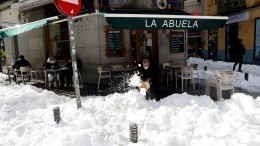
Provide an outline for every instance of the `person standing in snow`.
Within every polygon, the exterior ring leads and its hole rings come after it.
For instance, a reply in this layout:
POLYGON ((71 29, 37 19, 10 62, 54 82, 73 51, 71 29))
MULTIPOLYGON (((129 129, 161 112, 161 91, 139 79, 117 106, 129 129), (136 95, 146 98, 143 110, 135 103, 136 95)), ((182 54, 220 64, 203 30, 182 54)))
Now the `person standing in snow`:
POLYGON ((150 62, 148 58, 144 58, 141 63, 137 67, 138 74, 140 77, 142 81, 142 83, 147 82, 150 84, 150 90, 149 88, 146 93, 146 97, 147 101, 149 99, 156 99, 154 100, 159 101, 160 99, 158 95, 158 90, 156 81, 157 79, 155 75, 154 69, 153 68, 150 64, 150 62))
POLYGON ((242 43, 242 39, 238 39, 238 43, 236 47, 234 48, 238 50, 234 50, 234 54, 235 62, 233 67, 233 71, 235 71, 236 66, 239 62, 239 67, 238 71, 241 72, 242 72, 241 67, 242 67, 243 59, 243 55, 245 55, 245 48, 243 44, 242 43))

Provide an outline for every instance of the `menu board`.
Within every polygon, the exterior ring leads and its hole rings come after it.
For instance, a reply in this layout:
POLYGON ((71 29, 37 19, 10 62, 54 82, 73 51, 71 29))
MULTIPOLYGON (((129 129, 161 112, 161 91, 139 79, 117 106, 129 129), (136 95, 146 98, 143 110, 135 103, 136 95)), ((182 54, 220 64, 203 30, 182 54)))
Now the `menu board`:
POLYGON ((120 31, 109 31, 108 34, 108 43, 109 53, 112 55, 120 54, 122 51, 122 32, 120 31))
POLYGON ((175 53, 184 52, 184 32, 173 32, 172 34, 171 32, 170 43, 170 53, 175 53))

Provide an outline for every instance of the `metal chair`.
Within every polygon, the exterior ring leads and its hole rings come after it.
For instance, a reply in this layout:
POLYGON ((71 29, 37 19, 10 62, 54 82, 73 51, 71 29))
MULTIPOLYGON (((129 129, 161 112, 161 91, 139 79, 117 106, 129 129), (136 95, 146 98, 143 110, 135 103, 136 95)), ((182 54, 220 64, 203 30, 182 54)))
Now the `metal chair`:
MULTIPOLYGON (((42 77, 42 73, 44 73, 43 67, 41 63, 40 63, 38 64, 34 67, 31 68, 31 74, 35 74, 36 80, 37 82, 38 80, 38 74, 41 79, 42 77)), ((32 77, 33 79, 33 76, 32 77)))
POLYGON ((170 66, 172 64, 170 63, 163 63, 162 66, 161 79, 161 84, 163 80, 163 76, 166 72, 167 74, 167 81, 168 79, 168 73, 169 73, 167 69, 166 71, 166 66, 170 66))
POLYGON ((98 66, 97 69, 97 71, 99 75, 98 83, 97 90, 99 90, 100 84, 100 80, 104 78, 109 78, 110 80, 110 85, 111 83, 110 87, 112 85, 111 80, 111 69, 109 68, 103 68, 100 66, 98 66))
POLYGON ((30 82, 30 79, 32 76, 30 68, 30 66, 23 66, 25 67, 20 67, 18 71, 17 69, 15 73, 16 79, 16 83, 18 84, 20 79, 21 80, 22 80, 24 84, 26 84, 25 77, 30 78, 28 79, 30 82))

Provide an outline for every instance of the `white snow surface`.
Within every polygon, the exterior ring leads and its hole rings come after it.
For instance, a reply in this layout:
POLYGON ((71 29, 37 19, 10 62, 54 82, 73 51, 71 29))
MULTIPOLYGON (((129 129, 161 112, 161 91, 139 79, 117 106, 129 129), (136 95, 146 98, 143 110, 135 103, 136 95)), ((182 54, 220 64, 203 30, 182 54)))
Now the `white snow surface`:
POLYGON ((199 145, 228 146, 256 146, 260 145, 260 102, 259 97, 255 99, 253 97, 240 93, 232 95, 231 99, 214 102, 207 96, 192 96, 185 93, 181 94, 174 94, 159 101, 145 100, 144 95, 140 94, 136 89, 122 94, 116 93, 104 97, 100 96, 95 96, 81 97, 83 107, 77 110, 75 99, 57 95, 52 92, 34 87, 30 85, 6 85, 0 84, 0 145, 33 146, 37 145, 52 146, 124 146, 155 146, 159 145, 166 146, 195 146, 199 145), (129 124, 133 122, 138 124, 138 143, 134 144, 129 141, 129 124), (53 107, 60 107, 61 115, 61 120, 59 124, 55 124, 53 116, 53 107))
MULTIPOLYGON (((260 66, 255 65, 251 65, 243 64, 242 67, 243 73, 237 72, 235 70, 234 75, 235 75, 234 80, 234 86, 242 89, 248 92, 255 93, 259 93, 260 95, 260 66), (245 73, 249 73, 249 80, 247 81, 243 78, 245 78, 245 73)), ((233 68, 233 64, 235 63, 229 63, 221 61, 217 61, 213 62, 212 60, 208 60, 204 61, 203 59, 197 58, 189 58, 188 63, 189 64, 194 63, 198 64, 199 77, 202 79, 204 78, 203 71, 204 73, 204 67, 207 66, 207 70, 210 71, 214 72, 217 70, 232 70, 233 68)), ((238 69, 238 66, 235 68, 238 69)))

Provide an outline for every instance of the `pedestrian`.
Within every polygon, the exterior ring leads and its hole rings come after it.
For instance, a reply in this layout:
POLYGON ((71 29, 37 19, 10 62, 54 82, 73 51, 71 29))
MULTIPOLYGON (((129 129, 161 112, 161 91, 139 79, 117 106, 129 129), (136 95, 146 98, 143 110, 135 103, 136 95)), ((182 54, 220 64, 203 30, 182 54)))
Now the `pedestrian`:
MULTIPOLYGON (((17 60, 13 66, 12 64, 12 68, 15 69, 17 74, 21 74, 20 70, 19 72, 20 67, 22 67, 29 66, 31 69, 31 65, 29 61, 27 61, 23 55, 20 55, 18 61, 17 60)), ((14 79, 16 82, 16 78, 14 75, 14 79)), ((30 82, 30 78, 29 76, 29 80, 30 82)))
POLYGON ((234 56, 235 62, 233 67, 233 71, 235 71, 236 67, 236 66, 239 62, 239 67, 238 71, 241 72, 242 72, 241 68, 242 68, 243 59, 243 55, 245 55, 245 48, 242 42, 242 39, 238 39, 238 42, 236 46, 235 45, 234 56))
POLYGON ((148 58, 144 58, 141 63, 142 64, 139 64, 137 68, 138 74, 140 77, 142 81, 142 84, 148 84, 149 82, 150 88, 147 90, 146 95, 146 99, 156 99, 154 100, 159 101, 160 99, 158 95, 158 91, 157 78, 155 74, 155 71, 148 58))

